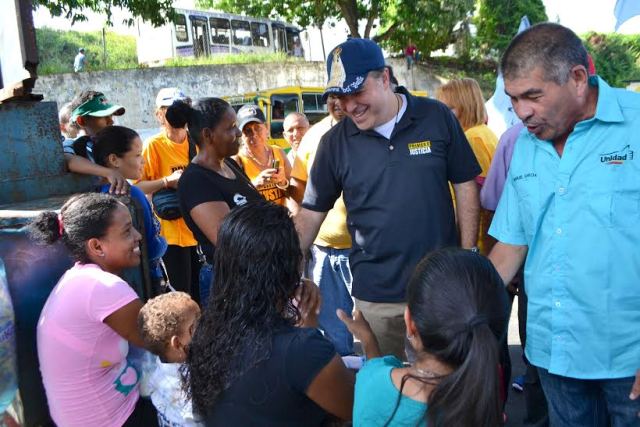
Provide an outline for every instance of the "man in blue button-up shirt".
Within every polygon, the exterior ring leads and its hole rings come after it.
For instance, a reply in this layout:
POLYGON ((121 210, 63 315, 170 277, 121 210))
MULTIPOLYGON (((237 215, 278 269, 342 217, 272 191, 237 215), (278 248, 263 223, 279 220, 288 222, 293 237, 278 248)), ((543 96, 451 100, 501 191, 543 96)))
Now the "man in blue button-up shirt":
POLYGON ((505 81, 505 90, 511 98, 515 112, 528 128, 521 132, 515 148, 505 187, 490 232, 499 242, 489 256, 507 284, 525 260, 525 278, 529 298, 526 355, 532 364, 538 367, 549 406, 551 424, 561 426, 623 426, 640 425, 640 287, 640 95, 620 89, 613 89, 599 77, 588 78, 587 54, 579 38, 570 30, 559 25, 546 23, 535 26, 515 37, 502 58, 501 67, 505 81))

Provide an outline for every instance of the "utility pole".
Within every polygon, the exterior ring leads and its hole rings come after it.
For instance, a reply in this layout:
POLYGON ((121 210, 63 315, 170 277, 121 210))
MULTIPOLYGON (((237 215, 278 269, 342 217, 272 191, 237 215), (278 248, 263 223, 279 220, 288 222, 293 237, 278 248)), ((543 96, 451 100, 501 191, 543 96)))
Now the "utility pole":
POLYGON ((326 56, 324 40, 323 35, 323 24, 320 24, 318 27, 320 31, 320 37, 323 55, 323 59, 325 63, 326 62, 327 56, 326 56))
POLYGON ((106 38, 106 30, 103 26, 102 33, 103 55, 103 66, 106 71, 107 68, 107 57, 106 38))

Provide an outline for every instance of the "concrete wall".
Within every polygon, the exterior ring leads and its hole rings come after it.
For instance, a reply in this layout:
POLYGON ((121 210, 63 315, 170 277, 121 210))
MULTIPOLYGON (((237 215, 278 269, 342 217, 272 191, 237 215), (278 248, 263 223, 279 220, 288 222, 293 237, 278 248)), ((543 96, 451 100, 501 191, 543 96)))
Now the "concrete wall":
MULTIPOLYGON (((291 85, 310 86, 323 86, 326 82, 326 69, 324 63, 317 62, 220 65, 167 68, 155 68, 63 74, 38 77, 33 93, 43 94, 46 100, 57 102, 59 107, 70 100, 82 90, 89 89, 102 91, 110 102, 122 105, 126 108, 126 113, 117 123, 137 129, 153 128, 158 126, 154 114, 154 102, 158 90, 164 87, 179 87, 187 94, 193 97, 235 95, 257 90, 291 85)), ((440 78, 428 74, 421 68, 416 68, 411 72, 407 72, 404 60, 392 60, 388 62, 393 66, 399 82, 411 89, 427 90, 431 95, 441 82, 440 78)))

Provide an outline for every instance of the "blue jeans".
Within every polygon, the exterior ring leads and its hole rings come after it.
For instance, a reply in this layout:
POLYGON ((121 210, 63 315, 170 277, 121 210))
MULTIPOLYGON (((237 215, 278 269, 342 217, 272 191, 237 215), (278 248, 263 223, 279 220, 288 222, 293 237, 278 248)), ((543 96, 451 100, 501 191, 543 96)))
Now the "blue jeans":
POLYGON ((333 343, 338 353, 342 356, 353 354, 353 337, 341 320, 336 316, 336 309, 340 308, 350 315, 353 310, 353 301, 351 295, 352 276, 349 265, 348 256, 351 249, 336 249, 314 245, 311 249, 312 256, 308 268, 310 272, 310 277, 319 287, 322 300, 321 310, 318 318, 320 327, 324 332, 325 336, 333 343))
POLYGON ((200 304, 203 309, 207 306, 213 279, 213 265, 208 263, 203 263, 200 269, 199 278, 200 304))
POLYGON ((628 427, 640 425, 640 419, 637 415, 640 411, 640 399, 632 401, 628 398, 634 381, 634 377, 615 379, 591 380, 574 379, 551 374, 546 369, 538 368, 541 383, 548 403, 550 427, 628 427))

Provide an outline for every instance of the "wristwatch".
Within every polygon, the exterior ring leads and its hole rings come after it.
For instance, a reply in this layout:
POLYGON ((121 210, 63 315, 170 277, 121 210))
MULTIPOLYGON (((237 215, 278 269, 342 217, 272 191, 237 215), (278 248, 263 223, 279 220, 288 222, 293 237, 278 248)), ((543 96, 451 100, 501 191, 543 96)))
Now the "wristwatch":
POLYGON ((479 253, 479 250, 477 246, 472 246, 474 247, 469 248, 469 252, 470 251, 474 253, 479 253))

